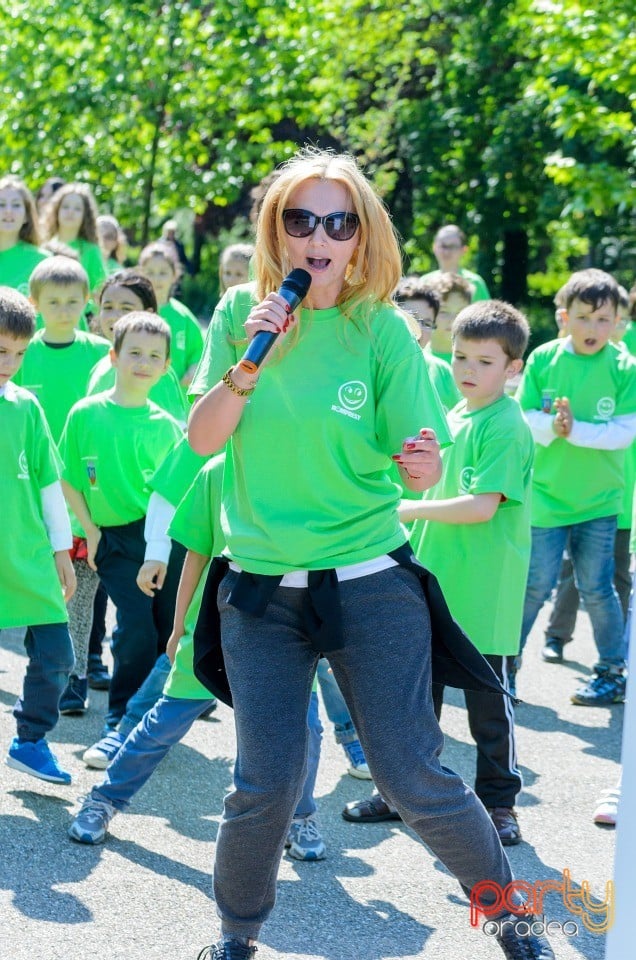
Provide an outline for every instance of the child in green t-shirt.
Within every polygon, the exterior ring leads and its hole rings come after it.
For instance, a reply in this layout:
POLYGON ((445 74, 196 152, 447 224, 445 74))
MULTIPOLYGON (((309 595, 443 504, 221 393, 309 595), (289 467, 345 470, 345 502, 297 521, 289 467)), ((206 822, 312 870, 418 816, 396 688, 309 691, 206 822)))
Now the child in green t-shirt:
POLYGON ((37 400, 27 391, 15 385, 11 380, 19 368, 35 329, 35 312, 23 295, 7 287, 0 287, 0 491, 4 511, 3 532, 8 549, 4 551, 0 576, 0 630, 27 625, 25 644, 28 660, 22 695, 16 702, 14 713, 17 723, 17 734, 10 746, 7 763, 10 767, 54 783, 69 784, 72 776, 63 770, 44 737, 56 725, 59 715, 58 704, 73 664, 73 650, 68 628, 65 600, 70 599, 75 588, 75 579, 68 551, 71 544, 71 529, 60 485, 60 463, 45 417, 37 400))
POLYGON ((625 483, 625 451, 636 437, 636 364, 627 351, 609 340, 616 326, 619 291, 615 280, 605 272, 590 268, 573 274, 562 292, 566 336, 540 346, 530 356, 517 396, 537 442, 534 470, 532 508, 532 553, 521 634, 521 650, 540 610, 556 582, 566 546, 572 561, 576 582, 592 624, 598 655, 592 678, 570 697, 578 705, 599 705, 623 702, 625 694, 625 658, 622 610, 613 584, 615 536, 625 483))
POLYGON ((442 273, 435 279, 434 288, 440 300, 440 306, 431 335, 430 341, 425 350, 450 363, 452 358, 452 327, 456 316, 464 307, 470 304, 473 296, 473 288, 467 280, 456 274, 442 273))
POLYGON ((90 373, 96 363, 109 352, 109 344, 105 339, 77 329, 88 295, 88 278, 81 264, 65 256, 53 256, 42 261, 33 271, 30 281, 30 296, 43 321, 43 329, 37 332, 29 345, 17 382, 36 395, 44 409, 55 443, 59 442, 66 418, 73 404, 85 396, 90 373))
MULTIPOLYGON (((519 373, 530 330, 523 314, 502 301, 479 301, 459 312, 453 327, 453 377, 464 399, 449 413, 448 420, 454 443, 442 451, 443 477, 420 501, 402 500, 399 510, 403 522, 414 521, 410 539, 417 558, 436 575, 453 616, 506 686, 509 662, 517 651, 530 549, 530 489, 534 446, 531 433, 515 400, 505 395, 505 381, 519 373)), ((513 709, 508 699, 466 689, 465 696, 470 728, 477 747, 476 793, 489 812, 504 846, 519 843, 521 836, 514 805, 523 782, 517 765, 513 709)), ((377 820, 384 807, 393 812, 379 797, 345 808, 345 818, 354 821, 377 820)), ((444 687, 435 684, 433 694, 437 716, 441 714, 444 687)))
POLYGON ((159 315, 168 323, 171 330, 173 343, 173 365, 183 388, 187 388, 193 377, 203 352, 203 334, 196 318, 186 306, 170 294, 181 275, 181 268, 174 244, 159 241, 148 245, 140 252, 139 269, 152 283, 157 299, 159 315))
POLYGON ((34 268, 49 255, 47 251, 41 248, 37 211, 32 193, 23 181, 13 176, 0 177, 0 284, 9 286, 19 290, 23 294, 28 295, 29 279, 34 268))
MULTIPOLYGON (((216 703, 208 691, 193 675, 193 636, 198 617, 210 559, 224 549, 225 541, 220 522, 221 489, 225 456, 221 454, 204 465, 178 507, 170 525, 170 535, 188 547, 176 602, 174 626, 167 650, 173 663, 163 694, 122 742, 107 770, 104 781, 91 790, 69 828, 70 837, 79 842, 90 844, 101 843, 106 837, 108 825, 115 813, 126 809, 137 792, 149 778, 171 747, 182 739, 195 721, 216 703)), ((305 783, 285 845, 294 859, 317 860, 325 856, 325 846, 318 828, 313 794, 320 754, 321 728, 318 712, 317 693, 313 691, 307 720, 310 733, 305 783)), ((184 466, 183 456, 197 456, 183 448, 176 461, 162 478, 161 485, 169 497, 174 466, 184 466)))
POLYGON ((114 667, 109 693, 108 727, 115 726, 123 714, 126 703, 145 678, 165 646, 170 632, 179 568, 178 558, 172 558, 164 582, 155 582, 156 596, 145 596, 136 585, 136 577, 145 553, 144 524, 150 493, 148 481, 166 455, 183 435, 179 426, 171 416, 147 398, 151 388, 164 373, 169 362, 170 332, 165 322, 152 313, 131 312, 116 322, 111 358, 116 370, 115 388, 80 401, 71 409, 59 447, 65 464, 63 483, 67 500, 86 537, 88 567, 96 571, 119 613, 112 644, 114 667))
MULTIPOLYGON (((134 310, 157 313, 157 301, 151 281, 135 269, 124 269, 110 275, 103 284, 98 296, 99 313, 96 319, 96 328, 103 337, 112 343, 114 325, 119 318, 134 310)), ((187 418, 185 398, 176 373, 171 363, 166 371, 150 391, 149 398, 185 425, 187 418)), ((91 372, 87 389, 87 395, 92 395, 113 388, 115 381, 115 372, 109 355, 105 355, 95 366, 91 372)))
MULTIPOLYGON (((426 347, 436 327, 441 305, 440 295, 434 286, 417 277, 405 277, 398 287, 395 295, 398 302, 413 322, 412 328, 422 348, 426 347)), ((448 362, 429 350, 423 349, 423 356, 427 365, 430 379, 436 390, 445 412, 453 408, 462 397, 454 381, 451 368, 448 362)))
POLYGON ((98 214, 96 202, 89 187, 82 183, 68 183, 56 191, 46 208, 44 220, 47 239, 56 238, 69 246, 77 252, 89 279, 89 292, 95 292, 108 274, 98 242, 96 222, 98 214))

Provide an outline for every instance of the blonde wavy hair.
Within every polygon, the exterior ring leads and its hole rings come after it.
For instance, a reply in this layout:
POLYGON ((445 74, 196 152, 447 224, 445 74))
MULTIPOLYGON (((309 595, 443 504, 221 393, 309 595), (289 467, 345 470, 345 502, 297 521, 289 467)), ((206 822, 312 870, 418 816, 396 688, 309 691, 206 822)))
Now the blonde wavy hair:
POLYGON ((39 245, 41 241, 36 204, 33 195, 25 183, 19 177, 9 175, 0 178, 0 190, 5 189, 12 189, 18 192, 21 196, 25 209, 25 221, 20 230, 19 235, 19 240, 37 246, 39 245))
POLYGON ((77 195, 82 199, 84 211, 83 218, 79 228, 77 239, 83 239, 94 244, 98 244, 97 228, 96 224, 98 213, 97 205, 90 187, 86 184, 80 183, 67 183, 56 191, 46 207, 44 217, 44 229, 47 240, 57 236, 59 225, 59 207, 66 196, 77 195))
POLYGON ((336 302, 347 319, 366 314, 378 302, 391 302, 393 293, 401 277, 401 258, 397 236, 386 208, 352 156, 306 146, 279 169, 279 174, 266 192, 258 218, 254 263, 258 299, 262 300, 270 292, 277 289, 291 268, 286 251, 286 236, 282 219, 282 211, 288 207, 291 195, 303 183, 309 180, 330 180, 342 185, 350 196, 352 208, 360 220, 358 247, 347 269, 343 286, 336 302))

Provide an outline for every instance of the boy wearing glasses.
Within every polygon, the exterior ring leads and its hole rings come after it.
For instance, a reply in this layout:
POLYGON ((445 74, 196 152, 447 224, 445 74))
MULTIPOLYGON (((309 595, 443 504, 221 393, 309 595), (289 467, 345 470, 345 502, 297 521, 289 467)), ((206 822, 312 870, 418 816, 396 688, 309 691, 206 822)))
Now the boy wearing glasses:
POLYGON ((455 384, 450 365, 444 360, 424 348, 429 342, 435 328, 440 308, 440 298, 436 289, 419 277, 411 276, 403 278, 397 289, 395 297, 399 304, 413 322, 412 328, 422 348, 430 379, 438 394, 445 412, 448 413, 462 397, 455 384))
POLYGON ((465 233, 455 224, 448 224, 441 227, 437 232, 434 239, 433 249, 439 269, 425 275, 423 279, 430 283, 437 281, 442 273, 451 273, 459 275, 469 282, 474 287, 473 301, 488 300, 490 296, 486 283, 480 275, 459 265, 468 250, 465 233))

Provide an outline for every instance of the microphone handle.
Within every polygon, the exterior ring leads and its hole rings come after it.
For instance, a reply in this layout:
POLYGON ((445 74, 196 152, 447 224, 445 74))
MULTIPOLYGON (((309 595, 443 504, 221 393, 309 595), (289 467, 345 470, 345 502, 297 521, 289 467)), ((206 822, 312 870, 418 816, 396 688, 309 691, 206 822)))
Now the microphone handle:
MULTIPOLYGON (((279 334, 267 331, 260 331, 255 334, 238 366, 245 372, 252 375, 256 373, 274 344, 279 334)), ((301 298, 288 289, 282 288, 278 291, 288 303, 288 313, 291 314, 301 302, 301 298)))

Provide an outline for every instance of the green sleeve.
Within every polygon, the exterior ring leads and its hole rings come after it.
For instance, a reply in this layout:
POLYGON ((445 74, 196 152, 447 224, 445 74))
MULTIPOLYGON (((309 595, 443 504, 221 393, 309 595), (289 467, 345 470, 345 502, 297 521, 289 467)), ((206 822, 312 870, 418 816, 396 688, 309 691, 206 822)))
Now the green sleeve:
POLYGON ((188 549, 205 556, 216 556, 225 548, 225 540, 220 525, 221 493, 225 455, 219 455, 210 460, 199 472, 191 486, 178 506, 168 531, 171 537, 181 543, 188 549))

